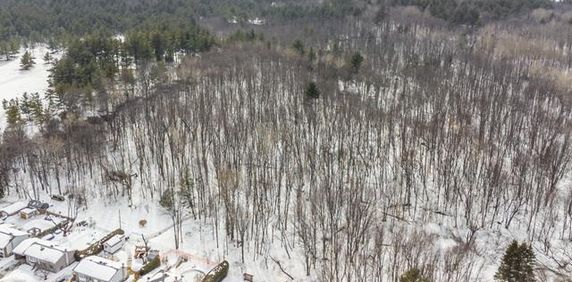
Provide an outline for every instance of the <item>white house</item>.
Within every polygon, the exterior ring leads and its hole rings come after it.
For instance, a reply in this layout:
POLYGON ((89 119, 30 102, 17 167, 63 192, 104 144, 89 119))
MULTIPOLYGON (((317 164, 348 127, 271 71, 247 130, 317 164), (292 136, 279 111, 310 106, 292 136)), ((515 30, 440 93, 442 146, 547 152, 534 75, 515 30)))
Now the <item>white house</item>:
POLYGON ((95 256, 89 256, 80 261, 73 271, 77 278, 81 282, 119 282, 124 281, 129 277, 125 267, 122 263, 99 257, 95 256))
POLYGON ((104 252, 110 254, 112 254, 116 252, 121 249, 124 245, 126 240, 125 238, 126 238, 124 234, 117 234, 112 237, 103 244, 104 252))
POLYGON ((0 257, 4 258, 10 256, 12 253, 13 249, 26 239, 30 238, 27 233, 16 229, 8 225, 0 225, 0 257))
POLYGON ((52 243, 52 242, 47 241, 36 238, 30 238, 21 242, 13 251, 17 258, 25 258, 26 263, 33 266, 38 269, 46 270, 52 272, 57 272, 70 265, 74 260, 74 250, 68 250, 52 243))

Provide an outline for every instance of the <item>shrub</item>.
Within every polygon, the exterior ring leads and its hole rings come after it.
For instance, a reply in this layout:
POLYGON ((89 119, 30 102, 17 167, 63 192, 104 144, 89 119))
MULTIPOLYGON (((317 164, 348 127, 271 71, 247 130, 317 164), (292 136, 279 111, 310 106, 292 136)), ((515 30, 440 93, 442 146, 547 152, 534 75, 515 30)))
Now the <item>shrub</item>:
POLYGON ((147 221, 146 219, 142 219, 140 220, 139 221, 139 226, 141 227, 145 227, 146 223, 147 225, 147 221))
POLYGON ((399 281, 402 282, 427 282, 431 281, 427 277, 423 276, 422 271, 417 268, 413 268, 402 274, 399 281))
POLYGON ((168 210, 171 210, 173 207, 174 195, 172 189, 168 189, 170 190, 167 190, 162 194, 159 202, 162 207, 168 210))
POLYGON ((219 282, 221 281, 227 276, 229 268, 229 264, 226 260, 221 263, 215 267, 203 278, 202 282, 219 282))
POLYGON ((142 267, 139 271, 139 275, 141 276, 145 275, 149 273, 160 266, 161 262, 160 260, 160 256, 157 255, 154 259, 150 261, 142 267))

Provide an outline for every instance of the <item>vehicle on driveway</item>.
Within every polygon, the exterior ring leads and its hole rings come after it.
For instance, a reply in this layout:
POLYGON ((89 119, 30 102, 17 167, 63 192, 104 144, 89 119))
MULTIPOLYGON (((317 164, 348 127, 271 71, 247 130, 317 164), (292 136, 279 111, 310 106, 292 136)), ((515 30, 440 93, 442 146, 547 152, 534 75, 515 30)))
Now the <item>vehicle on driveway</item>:
POLYGON ((52 196, 51 194, 51 198, 52 200, 61 201, 65 201, 65 197, 61 195, 59 195, 53 194, 52 196))

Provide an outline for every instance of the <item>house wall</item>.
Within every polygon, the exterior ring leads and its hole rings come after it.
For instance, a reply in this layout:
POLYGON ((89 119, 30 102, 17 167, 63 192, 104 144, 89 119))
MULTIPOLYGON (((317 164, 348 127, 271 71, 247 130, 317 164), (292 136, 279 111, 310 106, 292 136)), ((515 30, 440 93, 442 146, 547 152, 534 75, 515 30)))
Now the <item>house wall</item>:
POLYGON ((81 274, 77 274, 78 280, 81 282, 122 282, 126 280, 126 277, 123 276, 125 275, 123 271, 117 271, 115 275, 108 281, 97 280, 89 276, 88 276, 81 274))
POLYGON ((79 282, 93 282, 96 281, 92 278, 88 276, 81 274, 77 274, 77 275, 79 282))
POLYGON ((112 254, 118 251, 123 247, 124 243, 119 243, 111 247, 104 247, 104 251, 108 253, 112 254))
POLYGON ((10 256, 12 253, 12 251, 14 247, 14 238, 4 249, 4 257, 10 256))
POLYGON ((9 244, 11 248, 10 247, 9 255, 11 255, 14 248, 15 248, 23 241, 29 238, 28 236, 17 236, 19 237, 14 237, 10 244, 9 244))
POLYGON ((120 276, 122 276, 122 272, 121 271, 117 271, 115 275, 112 278, 110 282, 121 282, 122 277, 120 276))

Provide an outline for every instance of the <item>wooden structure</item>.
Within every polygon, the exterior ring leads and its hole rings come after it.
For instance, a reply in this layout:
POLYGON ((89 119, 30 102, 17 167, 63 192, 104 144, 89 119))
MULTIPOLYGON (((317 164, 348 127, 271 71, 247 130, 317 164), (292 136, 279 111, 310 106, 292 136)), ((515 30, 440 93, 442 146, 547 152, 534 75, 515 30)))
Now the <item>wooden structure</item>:
POLYGON ((244 281, 253 282, 253 278, 254 276, 252 274, 244 273, 243 276, 244 281))

